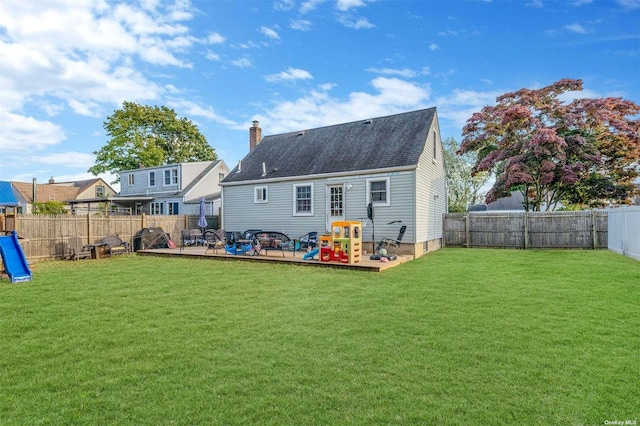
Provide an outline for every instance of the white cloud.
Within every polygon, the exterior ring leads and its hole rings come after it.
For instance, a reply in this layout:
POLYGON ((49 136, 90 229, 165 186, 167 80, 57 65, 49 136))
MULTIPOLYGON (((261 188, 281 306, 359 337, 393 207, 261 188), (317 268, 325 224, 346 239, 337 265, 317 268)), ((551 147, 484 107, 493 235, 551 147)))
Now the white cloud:
POLYGON ((31 150, 38 150, 49 146, 58 144, 66 138, 64 132, 60 126, 51 122, 39 120, 33 117, 29 117, 0 110, 0 121, 3 127, 0 133, 0 151, 5 152, 9 151, 20 152, 27 152, 31 150))
POLYGON ((219 44, 224 43, 225 39, 223 36, 218 33, 210 33, 207 37, 207 43, 212 44, 219 44))
POLYGON ((252 66, 252 65, 251 61, 248 58, 244 57, 246 58, 242 58, 235 60, 231 61, 231 64, 239 68, 247 68, 252 66))
POLYGON ((292 9, 295 5, 295 0, 279 0, 274 3, 274 9, 282 11, 287 11, 292 9))
POLYGON ((439 49, 439 46, 437 44, 433 43, 431 43, 428 47, 430 51, 435 51, 439 49))
MULTIPOLYGON (((76 115, 96 117, 104 116, 106 110, 125 100, 156 100, 170 89, 149 81, 137 68, 137 62, 141 61, 156 65, 188 68, 192 65, 179 56, 201 40, 188 35, 188 29, 180 22, 192 18, 190 3, 180 0, 170 3, 147 0, 137 4, 122 3, 116 4, 104 1, 88 2, 67 1, 64 5, 44 0, 4 0, 0 17, 0 58, 0 92, 3 129, 0 136, 0 145, 7 149, 19 146, 23 149, 42 149, 65 140, 64 132, 59 125, 37 118, 37 111, 52 116, 59 114, 65 103, 76 115)), ((209 37, 209 42, 219 40, 217 36, 209 37)))
POLYGON ((262 26, 260 29, 261 33, 267 37, 267 38, 275 40, 280 40, 280 37, 276 31, 272 29, 265 26, 262 26))
POLYGON ((572 24, 566 25, 564 28, 569 31, 574 33, 581 34, 586 34, 590 31, 578 23, 574 23, 572 24))
POLYGON ((352 8, 366 6, 366 3, 362 0, 338 0, 336 6, 337 9, 341 11, 346 11, 352 8))
POLYGON ((617 0, 617 3, 620 4, 623 8, 628 9, 635 9, 640 8, 640 0, 617 0))
POLYGON ((376 93, 354 92, 350 93, 347 99, 339 99, 331 97, 328 92, 334 86, 330 84, 323 85, 317 90, 312 92, 305 96, 292 101, 279 102, 264 115, 255 118, 261 121, 261 126, 272 134, 305 129, 368 118, 377 117, 426 107, 425 102, 429 100, 430 94, 430 86, 423 86, 395 78, 378 77, 370 82, 376 93))
POLYGON ((63 152, 61 153, 56 153, 41 155, 42 154, 30 156, 26 159, 29 163, 42 164, 48 164, 66 167, 87 169, 93 165, 95 161, 95 157, 93 154, 89 154, 77 152, 63 152))
POLYGON ((290 22, 290 28, 293 29, 303 31, 308 31, 312 28, 312 24, 310 21, 301 19, 297 19, 290 22))
POLYGON ((401 69, 383 68, 370 68, 366 71, 387 75, 397 75, 406 78, 411 78, 416 76, 416 72, 410 69, 406 68, 401 69))
POLYGON ((214 121, 221 124, 232 126, 236 124, 236 123, 219 115, 211 106, 204 106, 195 102, 182 99, 175 99, 167 102, 168 106, 173 109, 179 111, 178 116, 191 117, 201 117, 211 121, 214 121))
POLYGON ((338 16, 338 21, 343 25, 348 28, 361 29, 367 29, 376 27, 365 18, 353 18, 343 15, 338 16))
POLYGON ((208 59, 214 61, 219 61, 220 59, 220 58, 219 54, 216 53, 208 50, 205 56, 207 60, 208 59))
POLYGON ((290 67, 285 71, 278 73, 265 76, 265 80, 269 82, 273 82, 290 81, 298 80, 313 79, 313 77, 308 71, 300 69, 290 67))
POLYGON ((307 0, 302 3, 299 10, 300 13, 303 14, 307 13, 315 9, 318 5, 327 1, 328 0, 307 0))

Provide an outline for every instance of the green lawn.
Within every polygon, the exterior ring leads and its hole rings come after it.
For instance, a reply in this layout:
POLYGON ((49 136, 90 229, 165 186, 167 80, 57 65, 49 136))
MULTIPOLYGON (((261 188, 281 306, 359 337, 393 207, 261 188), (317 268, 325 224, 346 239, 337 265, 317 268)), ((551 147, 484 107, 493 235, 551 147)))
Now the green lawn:
POLYGON ((35 264, 33 282, 14 284, 0 280, 0 425, 201 424, 340 425, 344 424, 601 425, 606 421, 640 420, 640 262, 606 251, 540 251, 444 249, 379 274, 288 265, 129 256, 97 261, 60 261, 35 264))

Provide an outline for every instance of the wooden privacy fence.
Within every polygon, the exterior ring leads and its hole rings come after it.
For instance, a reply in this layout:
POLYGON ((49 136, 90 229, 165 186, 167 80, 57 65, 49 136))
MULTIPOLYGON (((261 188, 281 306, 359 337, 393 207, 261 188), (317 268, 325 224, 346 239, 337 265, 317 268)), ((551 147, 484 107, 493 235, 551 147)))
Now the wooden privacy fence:
MULTIPOLYGON (((79 236, 83 243, 93 243, 97 242, 107 235, 116 234, 133 246, 133 240, 137 233, 144 228, 161 227, 177 245, 180 240, 180 229, 197 229, 199 216, 179 215, 139 215, 117 216, 85 216, 63 215, 54 216, 38 215, 18 215, 16 223, 16 230, 20 238, 21 245, 29 261, 57 258, 61 258, 67 253, 69 238, 79 236)), ((207 216, 208 229, 218 229, 218 216, 207 216)))
POLYGON ((484 247, 530 249, 536 248, 589 249, 607 248, 607 210, 589 210, 591 211, 559 212, 488 212, 450 213, 443 216, 443 242, 445 246, 460 247, 484 247))

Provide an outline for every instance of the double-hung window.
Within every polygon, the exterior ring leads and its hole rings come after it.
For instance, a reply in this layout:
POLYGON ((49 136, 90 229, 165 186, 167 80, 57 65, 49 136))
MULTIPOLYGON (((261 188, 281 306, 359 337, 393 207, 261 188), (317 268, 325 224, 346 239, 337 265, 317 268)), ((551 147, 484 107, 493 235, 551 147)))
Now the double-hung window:
POLYGON ((99 198, 104 198, 105 196, 105 187, 103 186, 97 186, 95 187, 96 191, 96 197, 99 198))
POLYGON ((148 175, 148 181, 149 187, 155 187, 156 185, 156 172, 154 171, 150 171, 148 175))
POLYGON ((179 170, 175 169, 164 170, 164 186, 177 185, 178 183, 178 171, 179 170))
POLYGON ((268 187, 266 186, 258 186, 254 188, 254 203, 267 203, 268 201, 268 187))
POLYGON ((297 184, 293 186, 293 197, 294 201, 293 210, 293 216, 309 216, 313 215, 313 184, 297 184))
POLYGON ((373 178, 367 179, 367 204, 371 201, 374 206, 390 206, 390 181, 389 177, 384 177, 382 178, 373 178))

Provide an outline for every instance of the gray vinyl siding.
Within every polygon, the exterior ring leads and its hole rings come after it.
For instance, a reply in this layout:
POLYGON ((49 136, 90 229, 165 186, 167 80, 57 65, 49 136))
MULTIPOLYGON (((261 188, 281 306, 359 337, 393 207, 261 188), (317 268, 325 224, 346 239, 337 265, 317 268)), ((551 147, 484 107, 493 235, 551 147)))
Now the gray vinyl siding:
POLYGON ((363 235, 364 241, 371 241, 372 229, 371 223, 367 221, 366 182, 368 178, 380 178, 389 177, 390 189, 390 205, 375 207, 375 236, 377 240, 383 237, 397 237, 400 224, 386 225, 392 220, 402 220, 408 227, 405 237, 406 242, 412 240, 411 236, 414 231, 413 221, 415 208, 414 193, 415 172, 411 170, 396 172, 365 175, 299 180, 292 180, 281 182, 263 182, 254 184, 223 186, 223 216, 224 228, 229 231, 242 231, 248 229, 260 229, 284 232, 292 238, 314 231, 321 233, 325 232, 327 217, 326 207, 327 203, 327 185, 344 184, 344 208, 345 220, 359 220, 365 224, 363 235), (313 184, 313 216, 293 216, 294 184, 313 184), (268 190, 268 203, 254 203, 254 189, 258 186, 266 186, 268 190))
POLYGON ((417 228, 416 237, 416 242, 424 242, 442 237, 442 216, 446 211, 446 182, 442 146, 437 118, 435 118, 430 130, 425 148, 420 158, 416 174, 416 224, 417 228), (434 143, 436 148, 436 157, 434 163, 433 155, 434 143))

